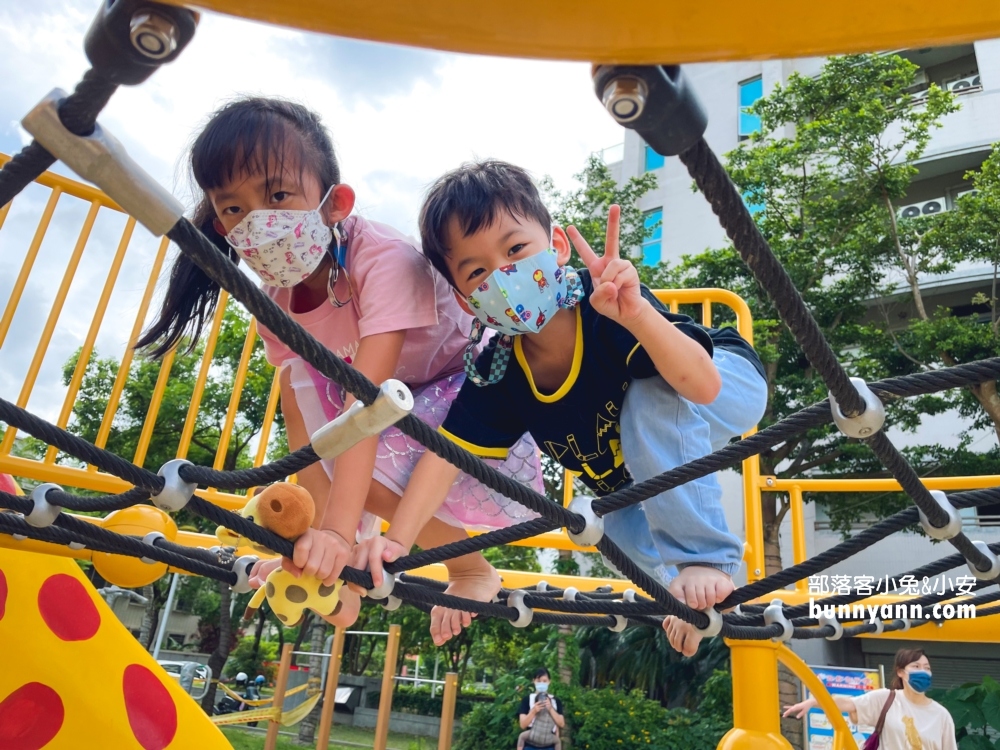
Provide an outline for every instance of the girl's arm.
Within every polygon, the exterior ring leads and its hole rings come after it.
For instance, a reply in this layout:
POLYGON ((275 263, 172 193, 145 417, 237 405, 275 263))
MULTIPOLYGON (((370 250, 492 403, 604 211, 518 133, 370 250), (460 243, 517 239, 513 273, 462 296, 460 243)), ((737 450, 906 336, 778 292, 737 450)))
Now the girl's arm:
MULTIPOLYGON (((310 443, 310 436, 306 428, 291 385, 290 368, 283 368, 279 374, 280 404, 285 426, 289 452, 293 452, 310 443)), ((330 481, 320 463, 317 462, 298 472, 297 477, 298 483, 312 494, 316 508, 316 513, 313 526, 318 528, 326 508, 327 499, 330 493, 330 481)))
MULTIPOLYGON (((318 532, 309 531, 297 540, 290 565, 285 566, 294 573, 318 577, 327 585, 333 585, 350 560, 359 524, 372 479, 379 436, 374 436, 359 443, 334 459, 333 476, 324 502, 317 504, 318 532)), ((395 374, 406 331, 394 331, 362 338, 353 366, 371 380, 380 383, 395 374)), ((349 396, 345 401, 345 409, 356 400, 349 396)))

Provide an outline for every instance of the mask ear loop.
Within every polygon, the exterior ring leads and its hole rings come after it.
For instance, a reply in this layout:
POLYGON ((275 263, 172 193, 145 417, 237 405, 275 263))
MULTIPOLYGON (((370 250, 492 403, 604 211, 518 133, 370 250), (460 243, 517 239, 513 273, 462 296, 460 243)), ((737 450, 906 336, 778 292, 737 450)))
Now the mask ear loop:
POLYGON ((346 237, 341 231, 339 225, 335 225, 332 229, 334 240, 334 246, 331 250, 332 263, 328 278, 327 289, 329 302, 338 309, 350 303, 354 297, 354 290, 353 283, 344 264, 346 257, 346 237), (342 267, 347 278, 350 295, 347 300, 341 301, 337 296, 335 289, 339 276, 342 267))
POLYGON ((486 327, 479 319, 474 318, 468 344, 463 355, 465 373, 468 379, 478 386, 491 385, 502 379, 508 364, 513 343, 513 337, 506 334, 500 334, 490 364, 489 375, 484 380, 480 375, 475 365, 475 357, 474 350, 481 341, 486 327))

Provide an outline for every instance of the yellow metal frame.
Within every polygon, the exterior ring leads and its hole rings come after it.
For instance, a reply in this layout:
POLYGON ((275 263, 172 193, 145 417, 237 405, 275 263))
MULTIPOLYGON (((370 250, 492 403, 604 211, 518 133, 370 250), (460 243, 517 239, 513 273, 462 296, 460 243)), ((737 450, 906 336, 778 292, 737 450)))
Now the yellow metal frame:
POLYGON ((747 34, 746 6, 730 0, 693 3, 676 0, 622 0, 611 9, 599 0, 481 0, 472 7, 466 0, 385 0, 377 4, 359 0, 202 0, 193 3, 169 0, 254 20, 361 39, 478 54, 625 64, 652 64, 790 57, 953 44, 1000 36, 1000 10, 994 2, 974 0, 959 18, 942 18, 937 6, 925 0, 913 0, 901 14, 896 3, 871 4, 861 0, 806 4, 788 0, 767 0, 757 9, 768 22, 756 25, 753 34, 747 34))

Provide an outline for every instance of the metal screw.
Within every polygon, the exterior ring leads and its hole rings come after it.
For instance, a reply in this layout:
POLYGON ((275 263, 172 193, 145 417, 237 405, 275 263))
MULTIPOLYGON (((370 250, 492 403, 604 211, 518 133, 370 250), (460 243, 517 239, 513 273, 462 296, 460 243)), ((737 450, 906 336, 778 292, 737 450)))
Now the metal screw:
POLYGON ((646 101, 648 90, 645 82, 640 79, 632 77, 623 77, 612 80, 606 87, 602 97, 603 104, 615 120, 622 124, 634 121, 642 114, 646 101))
POLYGON ((761 570, 758 568, 756 568, 755 571, 755 575, 761 575, 761 570))
POLYGON ((766 480, 766 485, 769 486, 774 486, 775 482, 774 478, 770 477, 769 476, 766 480))
POLYGON ((130 38, 135 48, 144 56, 156 60, 162 59, 170 55, 178 48, 178 31, 176 25, 169 19, 152 11, 144 10, 138 12, 132 17, 130 29, 130 38))

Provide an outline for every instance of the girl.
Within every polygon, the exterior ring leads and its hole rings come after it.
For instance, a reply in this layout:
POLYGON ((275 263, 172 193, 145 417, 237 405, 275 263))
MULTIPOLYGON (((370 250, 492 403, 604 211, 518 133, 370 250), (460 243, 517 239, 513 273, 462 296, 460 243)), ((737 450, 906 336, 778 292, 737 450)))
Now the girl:
MULTIPOLYGON (((322 343, 377 384, 391 377, 407 382, 415 398, 414 414, 436 428, 441 424, 464 379, 462 358, 472 318, 461 311, 446 282, 434 271, 415 243, 390 227, 352 215, 356 194, 342 179, 330 137, 317 115, 297 104, 268 98, 245 98, 217 110, 194 143, 189 160, 193 177, 203 194, 193 220, 234 262, 243 262, 261 279, 264 290, 278 305, 322 343)), ((293 558, 281 563, 294 573, 317 576, 332 585, 349 559, 358 534, 379 533, 379 517, 390 519, 423 447, 393 427, 336 457, 299 472, 299 482, 313 494, 317 507, 315 526, 296 542, 293 558)), ((266 357, 280 372, 281 407, 291 451, 308 444, 310 434, 350 406, 354 398, 316 371, 261 325, 266 357)), ((160 357, 187 336, 193 347, 213 313, 220 289, 191 261, 181 254, 174 263, 161 313, 137 344, 160 357)), ((535 515, 463 474, 456 482, 443 509, 423 530, 417 542, 427 549, 466 538, 465 529, 501 528, 535 515)), ((451 593, 487 601, 500 590, 499 577, 479 553, 448 561, 451 593)), ((541 491, 542 481, 537 450, 527 437, 498 469, 541 491)), ((336 624, 353 624, 360 605, 358 594, 343 588, 341 609, 330 619, 336 624)), ((277 562, 258 565, 253 579, 259 585, 277 562)), ((432 630, 447 612, 434 612, 432 630)))

